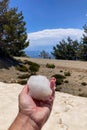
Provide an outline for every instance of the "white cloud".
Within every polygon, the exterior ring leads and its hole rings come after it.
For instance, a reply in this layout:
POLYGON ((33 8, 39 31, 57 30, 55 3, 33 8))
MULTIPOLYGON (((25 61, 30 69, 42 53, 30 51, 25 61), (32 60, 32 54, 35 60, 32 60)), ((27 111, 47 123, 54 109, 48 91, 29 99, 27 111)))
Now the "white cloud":
POLYGON ((83 34, 83 30, 79 29, 73 29, 69 28, 67 29, 48 29, 36 32, 30 33, 28 35, 28 39, 30 40, 30 44, 28 49, 34 50, 32 49, 37 48, 38 49, 40 47, 49 47, 49 48, 57 44, 59 40, 60 42, 63 38, 64 39, 66 40, 69 35, 73 40, 78 39, 76 40, 80 40, 83 34))

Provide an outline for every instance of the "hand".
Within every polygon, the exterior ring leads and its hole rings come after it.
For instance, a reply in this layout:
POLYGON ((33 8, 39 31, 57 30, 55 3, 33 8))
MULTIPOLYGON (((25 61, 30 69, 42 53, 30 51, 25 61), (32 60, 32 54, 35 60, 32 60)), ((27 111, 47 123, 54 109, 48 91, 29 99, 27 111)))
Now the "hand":
POLYGON ((25 86, 19 96, 19 112, 22 114, 27 116, 28 118, 29 116, 29 120, 32 126, 35 128, 41 129, 44 124, 47 120, 51 112, 54 99, 55 91, 55 78, 52 78, 50 81, 50 86, 53 92, 52 95, 49 100, 45 101, 41 101, 33 99, 32 98, 29 94, 29 90, 26 84, 26 86, 25 86))

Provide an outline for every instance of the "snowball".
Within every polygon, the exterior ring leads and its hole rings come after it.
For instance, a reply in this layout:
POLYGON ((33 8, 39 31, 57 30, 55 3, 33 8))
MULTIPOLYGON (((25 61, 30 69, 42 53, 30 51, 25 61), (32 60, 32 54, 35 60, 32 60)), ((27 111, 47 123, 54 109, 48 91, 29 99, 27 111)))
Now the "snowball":
POLYGON ((45 100, 50 99, 48 98, 52 95, 52 91, 50 87, 50 83, 48 79, 44 76, 40 75, 33 75, 35 76, 31 76, 28 81, 27 83, 29 88, 29 94, 34 98, 40 100, 45 100))

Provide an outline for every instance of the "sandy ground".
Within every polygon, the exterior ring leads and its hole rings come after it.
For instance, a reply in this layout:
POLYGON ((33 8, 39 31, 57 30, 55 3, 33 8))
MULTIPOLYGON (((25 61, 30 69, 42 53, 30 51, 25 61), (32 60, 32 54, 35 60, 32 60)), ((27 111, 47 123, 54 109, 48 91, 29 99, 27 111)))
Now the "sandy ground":
MULTIPOLYGON (((65 93, 57 92, 56 93, 55 99, 52 112, 49 119, 42 129, 43 130, 87 130, 87 98, 86 98, 75 96, 70 95, 65 93)), ((0 130, 7 130, 9 126, 12 122, 16 116, 18 111, 18 96, 23 87, 22 85, 16 84, 8 84, 0 82, 0 130)))
MULTIPOLYGON (((71 94, 76 95, 80 95, 86 97, 87 97, 87 85, 85 86, 81 85, 82 81, 83 82, 87 83, 87 62, 77 61, 57 60, 44 59, 40 59, 24 58, 22 56, 21 60, 25 60, 26 59, 37 63, 40 64, 40 69, 37 74, 41 74, 47 76, 50 80, 50 77, 54 74, 64 74, 65 71, 70 71, 71 75, 65 79, 69 81, 68 83, 63 83, 60 87, 60 92, 56 92, 56 97, 54 103, 53 110, 49 119, 45 126, 44 125, 43 130, 87 130, 87 98, 80 97, 76 96, 68 95, 71 94), (52 69, 46 68, 46 63, 53 64, 56 66, 55 69, 52 69), (62 73, 60 73, 60 70, 62 70, 62 73), (64 92, 66 93, 61 93, 64 92), (70 94, 66 94, 67 93, 68 93, 70 94)), ((8 66, 4 63, 1 64, 1 60, 0 62, 0 130, 7 130, 9 126, 12 122, 16 116, 18 111, 18 95, 23 87, 22 85, 16 84, 12 84, 13 81, 14 83, 18 79, 18 75, 20 75, 20 71, 19 73, 15 68, 15 66, 10 66, 10 63, 8 66), (2 82, 6 82, 11 83, 11 84, 2 83, 2 82)))

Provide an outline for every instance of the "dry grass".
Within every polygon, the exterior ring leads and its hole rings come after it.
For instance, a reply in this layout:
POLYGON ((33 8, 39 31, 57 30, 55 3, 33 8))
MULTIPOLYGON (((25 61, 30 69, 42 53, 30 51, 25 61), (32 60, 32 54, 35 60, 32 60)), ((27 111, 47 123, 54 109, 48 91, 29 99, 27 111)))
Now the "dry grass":
MULTIPOLYGON (((39 74, 44 75, 48 77, 48 79, 50 79, 52 75, 59 74, 63 74, 64 76, 64 72, 70 72, 70 76, 66 76, 66 81, 68 81, 67 83, 65 82, 61 83, 63 84, 58 86, 58 90, 63 91, 61 92, 65 92, 75 95, 87 95, 87 85, 85 86, 82 85, 83 82, 87 82, 87 62, 77 61, 58 60, 46 59, 39 59, 27 58, 24 57, 20 58, 16 58, 19 59, 25 64, 23 65, 29 65, 33 62, 34 62, 40 65, 40 67, 37 73, 36 71, 36 74, 39 74), (54 69, 50 68, 48 68, 47 69, 46 64, 50 63, 48 64, 54 64, 55 66, 55 68, 54 69)), ((26 74, 26 72, 21 72, 17 70, 16 70, 14 66, 10 66, 9 69, 5 68, 3 68, 3 65, 0 70, 0 81, 7 82, 17 82, 20 80, 17 78, 26 74)), ((0 65, 1 67, 1 62, 0 65)), ((28 73, 29 75, 29 72, 28 73)))

